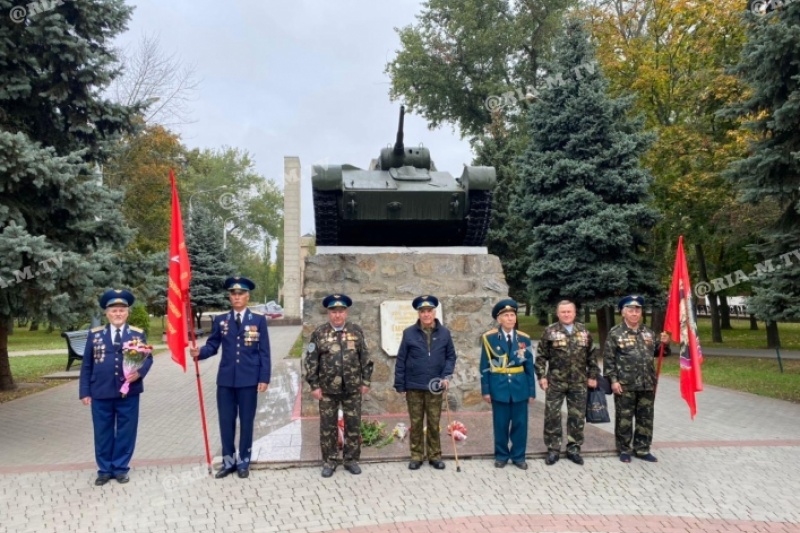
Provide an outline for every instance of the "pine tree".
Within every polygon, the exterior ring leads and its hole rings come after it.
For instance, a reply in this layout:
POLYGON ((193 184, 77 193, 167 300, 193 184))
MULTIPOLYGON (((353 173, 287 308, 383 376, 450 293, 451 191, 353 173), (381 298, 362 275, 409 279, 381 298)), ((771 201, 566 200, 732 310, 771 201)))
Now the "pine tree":
POLYGON ((63 326, 85 324, 97 307, 97 297, 103 289, 119 284, 123 274, 117 263, 117 253, 133 238, 118 209, 121 195, 104 187, 96 171, 108 157, 119 135, 133 130, 131 118, 141 109, 112 103, 100 96, 117 72, 110 41, 123 30, 132 10, 119 0, 90 0, 62 3, 47 10, 30 12, 24 21, 10 20, 8 14, 18 2, 0 0, 0 11, 4 16, 0 31, 0 235, 0 391, 14 388, 8 357, 8 335, 15 317, 25 316, 63 326))
POLYGON ((639 159, 652 141, 652 136, 642 132, 642 122, 626 117, 631 105, 630 98, 610 98, 607 94, 607 81, 595 61, 594 47, 580 22, 571 20, 566 23, 564 35, 556 41, 556 58, 547 66, 550 76, 529 110, 531 144, 519 159, 520 187, 510 211, 522 219, 527 229, 521 237, 528 241, 528 277, 535 303, 551 307, 564 298, 597 307, 615 305, 620 296, 631 293, 654 295, 658 290, 653 263, 647 254, 648 240, 658 214, 648 203, 651 176, 639 166, 639 159))
POLYGON ((224 280, 228 277, 235 275, 234 268, 227 259, 226 252, 223 248, 223 224, 212 217, 209 210, 202 205, 194 206, 191 214, 186 237, 186 241, 189 258, 192 268, 192 277, 190 287, 191 303, 197 327, 200 327, 200 320, 204 312, 212 308, 219 309, 228 307, 228 301, 224 289, 224 280))
POLYGON ((754 293, 748 300, 749 311, 767 322, 772 334, 769 344, 778 345, 776 322, 800 319, 800 3, 770 3, 771 9, 761 15, 748 11, 745 16, 747 39, 735 72, 753 90, 745 100, 726 109, 722 115, 746 119, 745 127, 756 134, 759 140, 751 144, 749 156, 732 164, 726 174, 740 191, 742 201, 757 204, 778 205, 781 212, 777 222, 762 234, 762 243, 751 248, 761 262, 763 274, 751 279, 754 293))

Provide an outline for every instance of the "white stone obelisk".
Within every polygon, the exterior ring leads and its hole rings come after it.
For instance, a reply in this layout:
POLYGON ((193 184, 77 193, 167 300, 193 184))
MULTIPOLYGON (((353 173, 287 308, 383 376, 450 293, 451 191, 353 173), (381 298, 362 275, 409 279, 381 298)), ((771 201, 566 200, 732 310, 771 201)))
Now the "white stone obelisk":
POLYGON ((284 301, 283 305, 285 318, 290 319, 301 318, 301 256, 300 235, 301 213, 301 165, 298 157, 290 156, 284 156, 284 163, 284 274, 283 291, 284 301))

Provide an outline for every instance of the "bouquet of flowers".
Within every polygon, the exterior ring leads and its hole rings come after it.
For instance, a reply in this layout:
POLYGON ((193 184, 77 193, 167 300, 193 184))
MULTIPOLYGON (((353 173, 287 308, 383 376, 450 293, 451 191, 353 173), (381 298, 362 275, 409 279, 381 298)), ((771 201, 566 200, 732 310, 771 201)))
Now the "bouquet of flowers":
MULTIPOLYGON (((146 358, 152 354, 153 347, 144 343, 141 339, 135 339, 123 343, 122 347, 123 355, 123 374, 126 379, 131 375, 142 367, 146 358)), ((123 397, 127 396, 130 385, 127 381, 122 386, 120 390, 123 397)))
POLYGON ((459 441, 466 440, 467 436, 467 428, 462 422, 458 421, 454 421, 447 426, 448 434, 451 434, 455 440, 459 441))

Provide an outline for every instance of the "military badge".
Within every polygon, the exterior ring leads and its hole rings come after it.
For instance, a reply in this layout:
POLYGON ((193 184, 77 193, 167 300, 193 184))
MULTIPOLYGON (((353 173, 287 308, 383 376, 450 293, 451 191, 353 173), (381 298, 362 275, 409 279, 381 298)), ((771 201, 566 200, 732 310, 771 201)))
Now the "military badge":
POLYGON ((310 353, 315 351, 316 347, 317 346, 313 343, 308 343, 307 348, 307 352, 309 352, 310 353))
POLYGON ((355 348, 355 343, 353 340, 349 340, 348 342, 347 340, 347 349, 350 350, 354 350, 355 348))

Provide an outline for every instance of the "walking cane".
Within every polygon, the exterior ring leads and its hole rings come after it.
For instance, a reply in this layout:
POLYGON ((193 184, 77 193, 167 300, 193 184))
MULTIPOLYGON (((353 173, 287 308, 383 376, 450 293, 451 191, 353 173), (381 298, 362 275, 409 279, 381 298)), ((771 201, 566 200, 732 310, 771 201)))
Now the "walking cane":
POLYGON ((452 426, 448 397, 448 388, 445 388, 444 399, 445 403, 448 422, 448 427, 450 430, 451 437, 456 465, 456 471, 461 472, 457 451, 456 443, 454 433, 454 429, 452 426))

